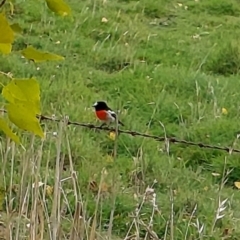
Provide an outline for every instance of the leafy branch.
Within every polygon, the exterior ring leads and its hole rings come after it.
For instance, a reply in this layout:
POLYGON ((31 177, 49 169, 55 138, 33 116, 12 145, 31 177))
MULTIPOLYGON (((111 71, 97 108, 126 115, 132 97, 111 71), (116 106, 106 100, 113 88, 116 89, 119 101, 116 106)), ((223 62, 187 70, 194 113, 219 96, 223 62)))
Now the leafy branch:
MULTIPOLYGON (((0 68, 0 74, 5 76, 11 79, 9 83, 5 86, 3 84, 2 94, 3 97, 6 101, 5 107, 7 111, 8 119, 0 118, 0 130, 17 143, 21 143, 19 137, 10 129, 9 121, 19 128, 30 132, 41 137, 45 137, 41 127, 37 115, 41 115, 40 89, 38 81, 33 78, 28 79, 22 78, 12 78, 11 73, 4 73, 0 68)), ((5 6, 6 0, 2 0, 0 4, 1 11, 0 12, 0 26, 1 30, 0 39, 0 54, 9 55, 12 51, 12 46, 16 37, 16 33, 19 33, 18 29, 12 27, 17 24, 10 25, 6 16, 5 15, 5 6)), ((54 61, 65 60, 62 56, 52 53, 40 51, 30 45, 20 51, 21 55, 31 62, 38 63, 48 61, 54 61)), ((66 16, 71 14, 71 8, 62 0, 45 0, 46 4, 51 11, 61 16, 66 16)), ((13 4, 10 0, 9 2, 11 9, 11 14, 13 14, 14 8, 13 4)))

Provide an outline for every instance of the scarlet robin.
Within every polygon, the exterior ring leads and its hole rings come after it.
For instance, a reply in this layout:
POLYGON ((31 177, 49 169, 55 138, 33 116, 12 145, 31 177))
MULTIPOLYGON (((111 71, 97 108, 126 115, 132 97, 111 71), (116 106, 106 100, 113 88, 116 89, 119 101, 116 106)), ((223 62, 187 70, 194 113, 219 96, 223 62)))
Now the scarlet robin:
MULTIPOLYGON (((96 117, 104 123, 100 126, 103 126, 105 124, 109 124, 116 121, 117 117, 116 113, 110 108, 108 106, 106 102, 102 101, 97 101, 93 106, 95 109, 96 117)), ((118 119, 118 124, 119 124, 123 126, 125 125, 120 121, 118 119)))

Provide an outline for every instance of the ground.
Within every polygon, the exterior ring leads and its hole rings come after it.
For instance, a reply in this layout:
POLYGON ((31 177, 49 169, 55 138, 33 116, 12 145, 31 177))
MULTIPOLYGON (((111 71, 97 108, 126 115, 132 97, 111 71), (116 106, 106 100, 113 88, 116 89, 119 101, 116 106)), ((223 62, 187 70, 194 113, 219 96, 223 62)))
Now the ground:
MULTIPOLYGON (((106 100, 113 109, 119 112, 119 117, 125 125, 122 129, 181 139, 213 145, 240 148, 238 137, 240 129, 239 117, 240 111, 239 97, 240 83, 239 79, 240 59, 239 34, 240 6, 237 0, 184 0, 180 1, 154 0, 104 0, 88 1, 67 0, 73 11, 72 17, 58 17, 48 10, 43 1, 16 1, 15 14, 9 21, 18 22, 23 29, 23 35, 19 35, 14 43, 13 50, 17 51, 30 44, 41 50, 48 51, 65 56, 65 61, 35 64, 24 59, 16 52, 9 56, 0 56, 0 71, 10 72, 16 77, 36 77, 40 84, 41 90, 42 114, 59 118, 67 115, 71 121, 101 125, 96 119, 91 105, 98 100, 106 100)), ((163 142, 125 134, 120 134, 116 142, 111 139, 108 131, 95 131, 75 125, 63 126, 55 122, 43 121, 42 126, 47 135, 44 141, 25 132, 21 132, 26 151, 20 147, 6 148, 13 145, 8 141, 1 150, 4 164, 1 168, 4 175, 3 185, 20 188, 12 193, 17 195, 13 201, 20 217, 25 216, 29 220, 35 202, 44 203, 40 211, 44 213, 42 218, 45 240, 49 234, 47 225, 54 201, 54 194, 39 189, 39 198, 32 189, 30 182, 44 182, 51 188, 56 182, 55 172, 60 170, 61 186, 61 210, 60 216, 62 236, 67 236, 72 228, 74 215, 77 209, 76 199, 80 202, 85 230, 78 229, 88 235, 96 230, 98 238, 108 236, 112 239, 131 239, 167 239, 240 239, 239 214, 240 194, 234 183, 240 181, 239 154, 176 143, 168 146, 163 142), (23 206, 25 195, 29 203, 24 212, 19 212, 19 206, 23 206), (39 160, 37 170, 29 167, 31 162, 39 160)), ((23 235, 27 232, 22 228, 23 235)))

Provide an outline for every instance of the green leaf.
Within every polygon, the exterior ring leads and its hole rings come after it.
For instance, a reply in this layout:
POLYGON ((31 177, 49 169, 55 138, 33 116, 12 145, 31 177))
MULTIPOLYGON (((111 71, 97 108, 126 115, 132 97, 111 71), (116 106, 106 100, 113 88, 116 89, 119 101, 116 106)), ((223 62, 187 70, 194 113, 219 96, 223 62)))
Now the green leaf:
POLYGON ((57 14, 62 16, 66 16, 71 14, 71 8, 62 0, 46 0, 47 5, 49 9, 57 14))
POLYGON ((11 24, 10 26, 12 30, 16 33, 21 34, 22 33, 22 29, 18 23, 13 23, 15 24, 11 24))
POLYGON ((3 87, 2 94, 5 99, 9 102, 13 104, 17 104, 22 103, 26 104, 30 108, 31 108, 34 114, 36 115, 41 113, 40 94, 40 89, 39 84, 36 79, 32 78, 30 79, 12 79, 10 83, 3 87))
POLYGON ((15 104, 11 103, 6 106, 6 107, 10 121, 15 124, 15 125, 21 129, 34 133, 34 134, 40 136, 42 139, 44 136, 44 134, 41 128, 39 121, 36 116, 35 112, 30 108, 30 106, 25 103, 23 103, 15 104))
POLYGON ((0 36, 0 43, 12 43, 14 40, 14 34, 4 14, 2 13, 0 13, 0 27, 2 35, 1 33, 0 36))
POLYGON ((5 120, 2 118, 0 118, 0 130, 1 130, 11 139, 18 144, 20 143, 20 140, 18 136, 12 132, 12 131, 9 127, 5 120))
POLYGON ((64 57, 63 57, 59 55, 54 54, 46 52, 42 52, 32 47, 33 46, 28 46, 28 47, 21 51, 22 55, 26 58, 35 62, 41 62, 51 60, 51 61, 56 60, 64 60, 64 57))
POLYGON ((12 48, 12 44, 2 43, 0 43, 0 52, 2 52, 4 54, 9 54, 10 53, 12 48))
POLYGON ((41 113, 40 98, 40 90, 39 83, 33 78, 31 79, 12 79, 10 83, 3 87, 2 94, 5 99, 10 103, 6 107, 9 119, 13 123, 18 127, 22 129, 33 133, 41 137, 44 137, 44 134, 42 130, 38 120, 37 115, 41 113))
POLYGON ((4 14, 2 13, 0 13, 0 27, 1 31, 0 38, 0 51, 5 54, 9 54, 11 52, 12 46, 11 46, 14 40, 14 33, 9 24, 4 14))

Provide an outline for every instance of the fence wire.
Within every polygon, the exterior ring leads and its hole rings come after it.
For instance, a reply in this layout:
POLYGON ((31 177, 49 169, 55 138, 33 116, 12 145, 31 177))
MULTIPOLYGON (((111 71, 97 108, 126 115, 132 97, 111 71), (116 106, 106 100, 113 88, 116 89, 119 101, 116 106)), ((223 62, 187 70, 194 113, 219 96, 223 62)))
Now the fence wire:
MULTIPOLYGON (((191 146, 196 146, 201 148, 212 149, 216 150, 225 151, 231 154, 232 153, 240 153, 240 149, 236 149, 232 147, 222 146, 220 146, 208 144, 201 142, 197 142, 189 141, 182 139, 180 139, 173 137, 160 136, 143 133, 135 131, 129 130, 118 129, 118 132, 123 134, 127 134, 133 136, 137 136, 151 139, 162 142, 165 141, 169 143, 174 143, 183 144, 191 146)), ((104 131, 115 131, 115 128, 112 128, 104 126, 97 126, 93 124, 70 121, 67 117, 64 121, 65 121, 67 125, 73 125, 90 129, 96 129, 104 131)), ((41 120, 39 121, 45 120, 49 121, 58 122, 63 121, 63 119, 59 119, 52 117, 41 115, 37 117, 41 120)))

